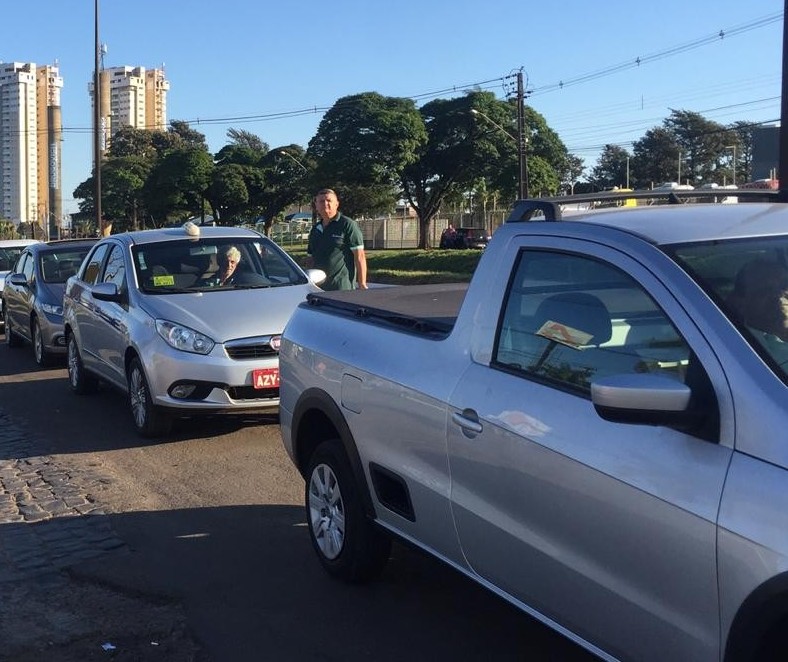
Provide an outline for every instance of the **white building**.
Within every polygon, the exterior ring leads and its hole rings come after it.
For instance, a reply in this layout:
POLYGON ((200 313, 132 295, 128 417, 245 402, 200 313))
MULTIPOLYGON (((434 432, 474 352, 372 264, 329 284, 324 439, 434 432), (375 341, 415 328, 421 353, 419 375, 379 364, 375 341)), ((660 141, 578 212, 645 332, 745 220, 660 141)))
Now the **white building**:
POLYGON ((0 63, 0 217, 11 220, 15 223, 37 221, 39 209, 38 190, 38 159, 36 89, 36 66, 32 63, 0 63))
MULTIPOLYGON (((108 149, 112 135, 122 127, 129 126, 138 129, 165 130, 167 125, 166 108, 166 96, 170 84, 165 78, 163 69, 147 69, 143 67, 122 66, 102 69, 100 73, 101 96, 100 107, 100 143, 102 155, 108 149)), ((92 104, 93 94, 93 82, 88 85, 92 104)))

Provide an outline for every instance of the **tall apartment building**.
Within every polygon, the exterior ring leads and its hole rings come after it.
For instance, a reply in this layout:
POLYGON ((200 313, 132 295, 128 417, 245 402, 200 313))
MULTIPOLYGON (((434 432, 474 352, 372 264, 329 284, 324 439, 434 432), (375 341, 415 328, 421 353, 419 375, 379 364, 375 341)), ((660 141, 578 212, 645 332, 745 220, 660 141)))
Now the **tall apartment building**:
POLYGON ((62 129, 60 109, 60 90, 63 84, 57 64, 38 67, 33 63, 0 63, 0 217, 19 223, 41 223, 42 229, 57 230, 57 223, 62 215, 60 142, 62 129))
MULTIPOLYGON (((99 108, 99 136, 100 149, 102 156, 109 148, 112 135, 124 125, 139 129, 150 129, 165 130, 167 125, 166 110, 166 96, 170 84, 165 78, 163 69, 153 69, 147 70, 143 67, 122 66, 100 70, 100 82, 101 96, 99 108)), ((93 83, 88 85, 92 104, 94 99, 93 83)))

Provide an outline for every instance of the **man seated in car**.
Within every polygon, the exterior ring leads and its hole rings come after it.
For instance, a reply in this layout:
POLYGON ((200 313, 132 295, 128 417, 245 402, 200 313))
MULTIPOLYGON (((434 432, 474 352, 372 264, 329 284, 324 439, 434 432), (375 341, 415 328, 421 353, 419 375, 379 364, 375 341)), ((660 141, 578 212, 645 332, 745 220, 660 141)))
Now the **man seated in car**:
POLYGON ((216 273, 206 279, 205 284, 211 286, 223 286, 232 285, 235 273, 238 265, 241 259, 241 253, 235 246, 231 246, 225 250, 220 251, 217 257, 219 267, 216 273))

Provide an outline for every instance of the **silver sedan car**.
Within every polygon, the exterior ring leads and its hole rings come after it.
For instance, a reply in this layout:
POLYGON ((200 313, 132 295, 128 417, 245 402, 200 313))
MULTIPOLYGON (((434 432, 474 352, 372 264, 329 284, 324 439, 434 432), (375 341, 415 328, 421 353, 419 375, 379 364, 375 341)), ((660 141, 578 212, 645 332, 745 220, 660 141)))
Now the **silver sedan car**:
POLYGON ((156 436, 167 432, 174 415, 194 412, 277 411, 279 402, 278 356, 280 336, 293 310, 325 276, 318 269, 305 273, 282 249, 259 233, 242 228, 202 227, 189 222, 182 227, 134 232, 110 236, 98 242, 76 275, 68 281, 64 301, 69 384, 79 395, 94 391, 100 380, 127 393, 134 425, 142 436, 156 436))

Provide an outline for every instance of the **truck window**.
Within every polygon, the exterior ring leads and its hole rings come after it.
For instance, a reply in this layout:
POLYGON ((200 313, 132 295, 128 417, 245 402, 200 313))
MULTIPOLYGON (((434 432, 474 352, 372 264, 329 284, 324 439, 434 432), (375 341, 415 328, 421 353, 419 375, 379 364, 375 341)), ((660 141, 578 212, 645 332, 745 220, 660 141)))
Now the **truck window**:
POLYGON ((522 251, 504 306, 493 356, 493 366, 586 394, 590 393, 590 381, 597 377, 626 373, 659 372, 684 382, 690 349, 671 322, 642 287, 617 267, 585 256, 547 251, 522 251))

